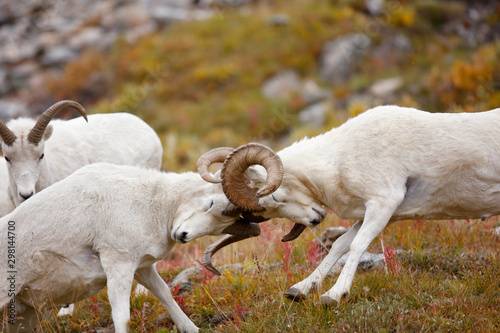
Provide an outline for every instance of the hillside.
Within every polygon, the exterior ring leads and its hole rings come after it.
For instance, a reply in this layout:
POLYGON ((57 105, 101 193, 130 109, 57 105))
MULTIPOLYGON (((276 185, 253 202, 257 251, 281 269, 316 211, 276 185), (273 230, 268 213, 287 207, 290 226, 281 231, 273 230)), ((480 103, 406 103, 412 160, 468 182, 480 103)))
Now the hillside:
MULTIPOLYGON (((234 146, 249 141, 260 141, 279 148, 306 134, 313 134, 325 131, 372 106, 387 103, 416 107, 435 112, 454 112, 486 110, 500 105, 498 58, 500 54, 500 6, 493 1, 385 1, 380 8, 370 8, 361 0, 315 2, 301 1, 262 1, 235 6, 214 2, 207 19, 169 24, 163 27, 156 25, 152 32, 135 38, 122 34, 107 49, 96 42, 79 49, 79 54, 44 77, 42 85, 12 92, 6 96, 27 97, 28 108, 41 111, 54 100, 71 99, 79 101, 92 112, 108 112, 127 111, 141 116, 157 130, 165 144, 165 168, 176 171, 193 169, 198 155, 210 148, 222 145, 234 146)), ((84 27, 103 26, 103 19, 82 19, 84 27)))

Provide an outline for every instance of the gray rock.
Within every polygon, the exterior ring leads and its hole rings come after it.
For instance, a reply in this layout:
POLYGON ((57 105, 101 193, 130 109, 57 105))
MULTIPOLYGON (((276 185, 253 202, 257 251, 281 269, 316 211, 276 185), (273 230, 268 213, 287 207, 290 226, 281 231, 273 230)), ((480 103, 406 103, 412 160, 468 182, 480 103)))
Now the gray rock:
POLYGON ((311 79, 306 79, 302 84, 301 90, 299 92, 302 99, 307 105, 315 103, 327 99, 331 97, 331 93, 328 89, 318 86, 315 81, 311 79))
POLYGON ((153 22, 147 22, 149 23, 143 25, 132 28, 127 31, 126 30, 125 36, 124 34, 126 40, 130 43, 134 43, 142 37, 146 35, 150 34, 157 30, 157 24, 153 22))
POLYGON ((250 3, 254 0, 214 0, 214 2, 221 6, 226 7, 232 8, 239 7, 250 3))
POLYGON ((193 279, 198 277, 200 273, 200 268, 198 267, 190 267, 185 269, 180 273, 172 280, 170 284, 171 288, 175 288, 178 287, 180 291, 181 290, 187 290, 191 289, 193 279))
POLYGON ((163 24, 170 23, 178 21, 186 21, 189 17, 189 10, 185 8, 176 7, 164 5, 156 6, 152 8, 150 13, 152 18, 159 23, 163 24))
POLYGON ((349 229, 344 227, 330 227, 323 231, 323 232, 319 237, 320 244, 327 249, 330 249, 333 243, 341 236, 346 233, 349 229))
POLYGON ((47 49, 55 46, 60 43, 60 36, 58 33, 54 32, 44 32, 39 35, 39 41, 41 50, 42 49, 47 49))
POLYGON ((298 117, 301 123, 306 124, 317 129, 325 124, 326 116, 330 107, 330 103, 327 101, 325 102, 320 102, 309 106, 303 110, 299 112, 298 117))
POLYGON ((28 114, 27 106, 25 102, 17 100, 0 100, 0 119, 7 120, 8 120, 15 117, 22 116, 27 116, 28 114))
POLYGON ((43 28, 47 31, 53 31, 57 33, 61 36, 67 37, 76 32, 78 28, 82 26, 83 23, 82 18, 76 16, 68 17, 64 17, 53 14, 47 22, 43 28))
POLYGON ((41 58, 41 63, 45 66, 56 66, 64 64, 78 55, 78 53, 72 48, 68 46, 64 45, 60 45, 49 49, 41 58))
POLYGON ((38 40, 31 39, 27 40, 23 39, 12 39, 5 44, 0 52, 0 62, 4 63, 15 64, 19 63, 27 59, 33 58, 37 53, 39 49, 39 44, 38 40))
POLYGON ((500 227, 497 227, 493 229, 493 233, 496 235, 500 236, 500 227))
POLYGON ((409 38, 402 34, 396 34, 392 39, 391 45, 397 50, 401 52, 411 52, 413 48, 412 42, 409 38))
POLYGON ((365 3, 366 7, 371 15, 379 15, 383 12, 384 6, 384 0, 365 0, 365 3))
POLYGON ((299 76, 296 71, 292 70, 287 70, 277 74, 266 81, 263 85, 261 92, 264 96, 270 99, 275 100, 286 100, 293 96, 292 95, 300 92, 302 87, 301 81, 299 76))
POLYGON ((26 86, 31 77, 40 69, 38 65, 35 61, 26 61, 21 64, 17 66, 13 67, 13 68, 10 72, 9 79, 10 77, 10 83, 13 88, 17 89, 26 86))
POLYGON ((10 91, 11 87, 9 81, 8 79, 7 81, 7 73, 5 70, 1 70, 0 68, 0 96, 4 95, 10 91))
MULTIPOLYGON (((369 270, 384 267, 384 263, 385 257, 383 253, 376 254, 365 252, 362 256, 360 260, 358 265, 358 269, 369 270)), ((335 264, 329 273, 329 275, 335 275, 340 273, 346 262, 348 257, 349 253, 344 254, 335 264)))
POLYGON ((367 35, 360 33, 353 33, 339 37, 325 44, 321 53, 320 58, 319 75, 325 80, 332 83, 337 84, 346 82, 353 73, 362 56, 371 44, 371 40, 367 35))
POLYGON ((400 77, 394 77, 392 78, 382 79, 375 81, 369 89, 369 92, 375 97, 381 98, 387 101, 394 99, 394 93, 403 86, 403 79, 400 77))
POLYGON ((412 42, 405 35, 398 33, 394 33, 396 34, 391 34, 385 37, 383 41, 378 45, 373 47, 370 54, 373 60, 385 66, 393 66, 397 64, 402 64, 410 61, 412 55, 413 47, 412 42))
POLYGON ((99 41, 103 34, 103 30, 98 27, 89 27, 81 30, 76 34, 69 39, 68 44, 72 47, 76 49, 80 49, 87 46, 92 46, 99 43, 99 41))
POLYGON ((145 7, 138 3, 131 3, 123 5, 117 8, 115 12, 115 27, 123 31, 132 27, 140 26, 148 23, 151 16, 149 12, 145 7))
POLYGON ((271 16, 268 21, 270 25, 279 26, 288 25, 289 23, 289 16, 286 14, 275 14, 271 16))

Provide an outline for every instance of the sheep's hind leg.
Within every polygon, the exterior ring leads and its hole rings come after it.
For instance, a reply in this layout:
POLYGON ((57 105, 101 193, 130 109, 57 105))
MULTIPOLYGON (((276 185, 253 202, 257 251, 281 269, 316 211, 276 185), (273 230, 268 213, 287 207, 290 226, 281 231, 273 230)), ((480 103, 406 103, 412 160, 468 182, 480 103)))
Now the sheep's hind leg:
POLYGON ((143 285, 156 297, 164 304, 172 319, 180 332, 191 333, 199 332, 198 328, 186 315, 175 301, 168 286, 165 282, 159 275, 153 265, 136 270, 135 279, 143 285))
POLYGON ((343 235, 336 240, 333 244, 328 255, 323 260, 317 268, 307 278, 293 286, 285 292, 285 296, 296 301, 304 299, 313 287, 318 290, 323 281, 339 258, 347 252, 351 243, 355 237, 363 221, 358 221, 343 235))
POLYGON ((349 256, 334 286, 328 291, 322 295, 320 299, 323 304, 333 304, 340 301, 340 299, 348 294, 357 268, 361 257, 369 245, 382 230, 386 227, 396 208, 399 204, 399 201, 394 203, 394 205, 382 204, 375 202, 370 202, 367 206, 364 221, 358 232, 351 243, 349 256))

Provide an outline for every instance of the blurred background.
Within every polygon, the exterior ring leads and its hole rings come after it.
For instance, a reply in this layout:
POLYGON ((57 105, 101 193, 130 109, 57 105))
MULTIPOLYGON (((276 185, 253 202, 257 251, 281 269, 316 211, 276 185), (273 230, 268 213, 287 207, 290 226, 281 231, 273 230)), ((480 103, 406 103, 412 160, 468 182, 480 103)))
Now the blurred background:
MULTIPOLYGON (((459 1, 419 0, 415 1, 365 0, 314 1, 298 0, 139 0, 135 1, 43 0, 0 0, 0 118, 4 120, 20 116, 36 116, 53 103, 62 99, 77 100, 91 112, 130 112, 146 120, 158 133, 164 145, 164 169, 175 171, 195 170, 196 159, 208 149, 219 146, 235 146, 251 141, 258 141, 279 149, 304 136, 324 132, 373 106, 389 103, 420 108, 433 112, 471 112, 500 107, 500 2, 487 0, 459 1)), ((77 114, 68 113, 61 116, 68 118, 77 114)))

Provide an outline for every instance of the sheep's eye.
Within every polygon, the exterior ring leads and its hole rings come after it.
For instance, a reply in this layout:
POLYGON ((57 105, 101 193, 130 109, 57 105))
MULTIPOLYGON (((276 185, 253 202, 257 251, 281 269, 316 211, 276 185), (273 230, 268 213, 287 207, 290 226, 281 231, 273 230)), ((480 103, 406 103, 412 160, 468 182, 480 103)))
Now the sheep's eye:
POLYGON ((208 208, 207 207, 206 211, 210 210, 213 206, 214 205, 214 201, 212 199, 211 201, 208 208))
POLYGON ((271 194, 273 200, 278 203, 284 203, 287 201, 283 200, 278 200, 273 193, 272 196, 271 194))
POLYGON ((6 156, 3 157, 5 158, 6 162, 11 163, 11 160, 6 156))
POLYGON ((44 153, 42 153, 39 158, 38 160, 42 160, 44 157, 44 153))

